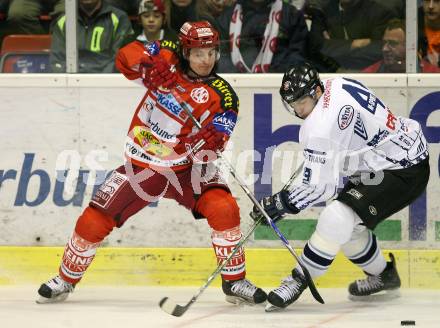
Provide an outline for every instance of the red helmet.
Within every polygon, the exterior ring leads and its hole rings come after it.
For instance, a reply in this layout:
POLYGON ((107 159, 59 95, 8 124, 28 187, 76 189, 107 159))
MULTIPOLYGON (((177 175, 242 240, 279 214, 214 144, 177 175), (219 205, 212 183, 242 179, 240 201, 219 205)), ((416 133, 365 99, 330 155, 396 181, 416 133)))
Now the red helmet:
POLYGON ((180 29, 179 38, 181 45, 183 49, 197 48, 201 48, 218 47, 220 43, 219 36, 218 32, 216 31, 208 21, 200 21, 196 22, 185 22, 180 29))

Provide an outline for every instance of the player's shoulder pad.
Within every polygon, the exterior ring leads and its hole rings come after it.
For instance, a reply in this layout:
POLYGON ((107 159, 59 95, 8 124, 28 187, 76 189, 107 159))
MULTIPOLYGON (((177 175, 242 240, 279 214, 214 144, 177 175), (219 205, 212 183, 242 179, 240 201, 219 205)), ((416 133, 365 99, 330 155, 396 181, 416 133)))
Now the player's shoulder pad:
POLYGON ((178 52, 178 47, 176 43, 170 40, 160 40, 160 48, 163 49, 167 49, 172 51, 176 53, 178 52))
POLYGON ((215 78, 211 79, 207 84, 220 96, 222 109, 226 111, 231 110, 238 112, 239 108, 239 100, 234 90, 228 82, 220 76, 216 75, 215 78))

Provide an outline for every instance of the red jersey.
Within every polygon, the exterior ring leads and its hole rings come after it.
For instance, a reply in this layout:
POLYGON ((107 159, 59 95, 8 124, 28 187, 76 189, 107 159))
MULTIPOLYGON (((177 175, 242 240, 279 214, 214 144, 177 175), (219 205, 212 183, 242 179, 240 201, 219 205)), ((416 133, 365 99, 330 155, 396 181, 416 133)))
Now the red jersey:
MULTIPOLYGON (((198 130, 179 103, 183 101, 197 120, 204 126, 210 123, 219 124, 224 127, 227 135, 231 133, 235 125, 235 121, 232 116, 236 117, 239 105, 238 97, 230 85, 222 78, 215 74, 205 79, 191 79, 180 69, 178 63, 177 46, 171 41, 161 40, 159 55, 170 64, 177 66, 177 82, 173 92, 165 92, 161 90, 148 89, 135 111, 128 133, 125 149, 125 157, 134 164, 142 167, 171 168, 176 171, 188 168, 192 164, 184 151, 179 152, 175 149, 185 149, 180 143, 180 138, 195 134, 198 130), (177 93, 178 101, 172 94, 177 93), (229 115, 232 111, 235 115, 229 115)), ((141 62, 146 57, 145 46, 142 42, 134 41, 119 50, 116 59, 116 67, 130 80, 141 79, 141 74, 139 67, 141 62)))

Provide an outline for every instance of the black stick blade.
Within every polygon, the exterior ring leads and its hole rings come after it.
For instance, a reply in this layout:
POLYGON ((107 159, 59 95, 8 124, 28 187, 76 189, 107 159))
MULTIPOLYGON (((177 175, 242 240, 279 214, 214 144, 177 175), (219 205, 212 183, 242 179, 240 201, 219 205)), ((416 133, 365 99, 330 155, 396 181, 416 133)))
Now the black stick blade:
POLYGON ((317 290, 311 277, 309 272, 307 270, 303 270, 308 286, 315 300, 322 304, 325 304, 323 299, 317 290))
POLYGON ((188 308, 188 306, 181 306, 172 301, 167 297, 164 297, 159 303, 159 305, 163 311, 171 315, 178 317, 182 316, 186 311, 188 308))

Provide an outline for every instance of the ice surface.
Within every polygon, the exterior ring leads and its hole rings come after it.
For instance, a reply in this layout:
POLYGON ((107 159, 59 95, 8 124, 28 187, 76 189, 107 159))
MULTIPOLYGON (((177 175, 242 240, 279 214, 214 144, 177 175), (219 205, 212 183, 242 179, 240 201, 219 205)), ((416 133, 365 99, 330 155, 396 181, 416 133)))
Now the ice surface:
POLYGON ((182 317, 174 317, 164 312, 159 308, 158 303, 165 295, 184 306, 197 291, 197 287, 92 287, 80 285, 65 303, 39 305, 35 303, 37 286, 15 287, 0 287, 0 327, 5 328, 90 328, 135 328, 139 327, 170 328, 192 327, 215 328, 252 328, 256 327, 311 328, 325 327, 332 328, 360 327, 379 328, 401 327, 400 322, 404 320, 416 320, 416 327, 440 327, 440 290, 401 290, 401 297, 387 301, 367 302, 352 302, 347 299, 346 289, 319 289, 326 302, 324 306, 314 301, 309 291, 305 292, 297 303, 280 312, 265 313, 264 306, 233 305, 225 302, 220 288, 210 287, 202 295, 182 317))

